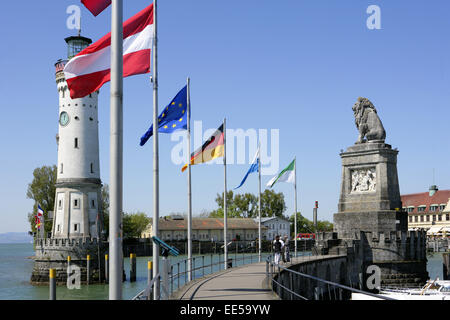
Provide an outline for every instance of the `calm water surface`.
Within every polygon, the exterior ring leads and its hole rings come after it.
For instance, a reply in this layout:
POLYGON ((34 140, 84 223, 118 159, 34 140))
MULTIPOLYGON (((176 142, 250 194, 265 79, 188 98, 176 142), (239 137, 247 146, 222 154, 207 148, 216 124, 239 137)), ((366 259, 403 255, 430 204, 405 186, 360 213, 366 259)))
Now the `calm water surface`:
MULTIPOLYGON (((47 300, 49 295, 48 286, 32 286, 29 282, 33 266, 33 260, 29 258, 34 255, 33 244, 0 244, 0 300, 47 300)), ((57 299, 70 300, 74 299, 79 300, 85 299, 92 300, 104 300, 108 299, 108 286, 103 284, 97 285, 82 285, 80 290, 75 289, 71 290, 64 286, 57 286, 57 299)), ((145 288, 147 280, 147 261, 152 257, 137 257, 137 281, 133 283, 127 281, 123 283, 123 299, 130 299, 145 288)), ((434 279, 438 277, 442 280, 442 254, 433 254, 428 256, 428 263, 427 267, 430 278, 434 279)), ((171 262, 174 267, 173 272, 177 273, 178 266, 177 262, 186 259, 186 256, 170 257, 171 262)), ((124 265, 125 271, 128 279, 129 273, 129 259, 125 258, 124 265)), ((202 264, 201 258, 197 258, 195 263, 197 267, 202 264)), ((205 264, 210 264, 210 256, 206 255, 205 264)), ((213 255, 213 262, 219 261, 218 255, 213 255)), ((205 268, 205 274, 210 273, 212 268, 205 268)), ((184 263, 180 263, 180 270, 184 272, 184 263)), ((180 280, 180 286, 185 282, 183 276, 180 280)), ((230 252, 229 257, 235 259, 234 253, 230 252)), ((218 266, 214 266, 213 272, 218 271, 218 266)), ((202 275, 202 271, 198 270, 197 277, 202 275)), ((243 257, 239 253, 238 258, 243 257)), ((178 281, 175 280, 175 287, 178 281)), ((253 259, 257 259, 254 255, 253 259)))

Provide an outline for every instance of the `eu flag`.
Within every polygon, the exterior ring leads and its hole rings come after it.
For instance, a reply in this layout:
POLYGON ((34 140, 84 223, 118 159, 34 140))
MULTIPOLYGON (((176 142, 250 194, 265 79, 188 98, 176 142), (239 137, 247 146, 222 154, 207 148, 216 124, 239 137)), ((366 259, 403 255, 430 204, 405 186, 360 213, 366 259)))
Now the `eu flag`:
MULTIPOLYGON (((186 117, 187 107, 187 85, 184 88, 180 90, 170 103, 164 109, 161 113, 158 118, 158 132, 167 133, 171 133, 177 130, 187 130, 187 121, 186 117)), ((149 139, 153 134, 153 123, 148 130, 141 138, 140 142, 140 146, 143 146, 149 139)))

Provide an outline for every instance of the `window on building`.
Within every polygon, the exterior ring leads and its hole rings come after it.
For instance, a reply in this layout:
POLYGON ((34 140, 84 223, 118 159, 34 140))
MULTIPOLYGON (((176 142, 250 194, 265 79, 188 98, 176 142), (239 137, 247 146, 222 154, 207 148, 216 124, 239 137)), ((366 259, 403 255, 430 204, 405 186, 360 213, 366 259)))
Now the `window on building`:
POLYGON ((91 200, 91 208, 95 208, 95 200, 91 200))
POLYGON ((431 207, 430 205, 430 212, 435 212, 437 210, 437 206, 436 205, 432 205, 431 207))
POLYGON ((409 221, 411 224, 412 220, 412 216, 409 216, 409 221))
POLYGON ((442 221, 442 216, 440 213, 438 216, 437 214, 438 220, 438 221, 442 221))
POLYGON ((57 227, 57 232, 60 232, 60 224, 58 224, 57 227))
POLYGON ((430 215, 426 215, 426 222, 429 222, 430 220, 430 215))
POLYGON ((63 163, 61 163, 60 166, 60 173, 63 174, 63 163))
POLYGON ((432 215, 432 221, 436 221, 436 215, 432 215))
POLYGON ((440 205, 439 207, 439 211, 443 211, 445 209, 446 205, 440 205))
POLYGON ((420 222, 424 222, 424 216, 422 216, 424 215, 420 216, 420 222))
POLYGON ((79 232, 79 224, 74 224, 74 232, 79 232))
POLYGON ((450 219, 450 214, 447 213, 446 216, 446 220, 449 221, 450 219))
POLYGON ((74 147, 77 148, 78 148, 78 138, 75 138, 74 141, 74 147))
POLYGON ((58 208, 61 209, 62 207, 62 200, 59 200, 58 204, 58 208))
POLYGON ((414 216, 414 222, 418 222, 418 216, 416 216, 418 215, 414 216))
POLYGON ((94 173, 93 164, 94 163, 90 163, 90 172, 93 173, 94 173))
POLYGON ((418 207, 418 212, 424 212, 426 207, 425 206, 422 206, 418 207))
POLYGON ((414 207, 408 207, 407 210, 408 213, 412 213, 414 211, 414 207))
POLYGON ((74 199, 74 203, 72 204, 74 204, 74 208, 79 208, 79 199, 74 199))

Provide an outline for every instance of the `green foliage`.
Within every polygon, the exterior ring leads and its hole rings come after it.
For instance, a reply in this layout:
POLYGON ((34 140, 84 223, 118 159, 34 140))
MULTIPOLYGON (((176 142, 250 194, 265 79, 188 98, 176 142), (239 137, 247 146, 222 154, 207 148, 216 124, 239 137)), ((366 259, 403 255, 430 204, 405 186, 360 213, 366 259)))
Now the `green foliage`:
POLYGON ((101 210, 103 227, 103 231, 105 234, 106 240, 109 234, 109 188, 108 184, 104 184, 102 187, 101 192, 101 197, 102 201, 101 206, 101 210))
POLYGON ((272 217, 274 216, 279 217, 283 217, 283 213, 286 211, 286 206, 283 193, 277 193, 272 190, 266 189, 262 194, 262 217, 272 217))
POLYGON ((145 213, 141 212, 131 213, 133 214, 123 213, 123 235, 124 239, 127 238, 139 238, 141 234, 147 227, 151 220, 145 213))
MULTIPOLYGON (((314 223, 308 219, 302 216, 300 212, 297 212, 297 233, 307 233, 324 232, 333 231, 333 225, 331 222, 327 221, 318 221, 317 224, 317 230, 315 230, 314 223)), ((291 223, 291 234, 294 234, 294 215, 292 215, 289 219, 291 223)))
MULTIPOLYGON (((233 218, 254 218, 258 217, 259 210, 258 207, 258 196, 250 193, 240 194, 233 194, 233 191, 227 191, 227 207, 228 217, 233 218)), ((282 217, 286 207, 283 193, 276 193, 272 190, 265 190, 261 197, 262 217, 278 216, 282 217)), ((215 200, 219 208, 209 213, 209 217, 223 217, 223 194, 218 194, 215 200)))
POLYGON ((48 211, 54 211, 55 193, 56 188, 55 186, 57 175, 57 169, 56 165, 51 166, 45 166, 37 168, 33 171, 33 180, 28 186, 26 195, 28 199, 33 199, 34 201, 32 212, 28 214, 28 220, 30 224, 32 232, 36 232, 35 217, 39 203, 44 212, 44 226, 46 234, 52 230, 52 222, 48 218, 48 211))

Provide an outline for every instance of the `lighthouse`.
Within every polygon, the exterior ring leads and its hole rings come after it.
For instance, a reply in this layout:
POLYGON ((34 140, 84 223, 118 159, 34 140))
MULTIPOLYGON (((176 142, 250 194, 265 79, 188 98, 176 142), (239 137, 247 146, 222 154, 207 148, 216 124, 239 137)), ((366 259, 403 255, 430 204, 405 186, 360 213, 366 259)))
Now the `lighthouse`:
POLYGON ((68 49, 67 60, 58 60, 55 65, 55 75, 59 99, 58 118, 58 133, 56 137, 58 154, 57 167, 57 175, 52 238, 62 238, 66 239, 77 238, 98 238, 101 228, 101 186, 99 158, 98 119, 98 99, 99 91, 94 92, 82 98, 72 99, 65 79, 63 70, 66 63, 77 54, 92 43, 91 39, 79 35, 69 37, 65 39, 68 49))
POLYGON ((81 283, 100 283, 105 270, 103 258, 106 251, 107 244, 101 238, 102 223, 101 190, 102 185, 100 177, 98 125, 98 91, 94 92, 83 98, 71 99, 69 91, 63 70, 66 63, 77 54, 92 43, 91 39, 79 35, 65 38, 68 48, 67 60, 59 59, 55 65, 55 72, 59 104, 58 111, 58 133, 56 137, 58 155, 56 188, 52 234, 51 238, 36 239, 35 246, 34 266, 32 272, 30 282, 34 284, 49 283, 49 269, 57 270, 55 276, 57 284, 66 284, 69 275, 74 269, 79 270, 74 272, 79 275, 81 283), (72 271, 69 272, 69 259, 72 271))

